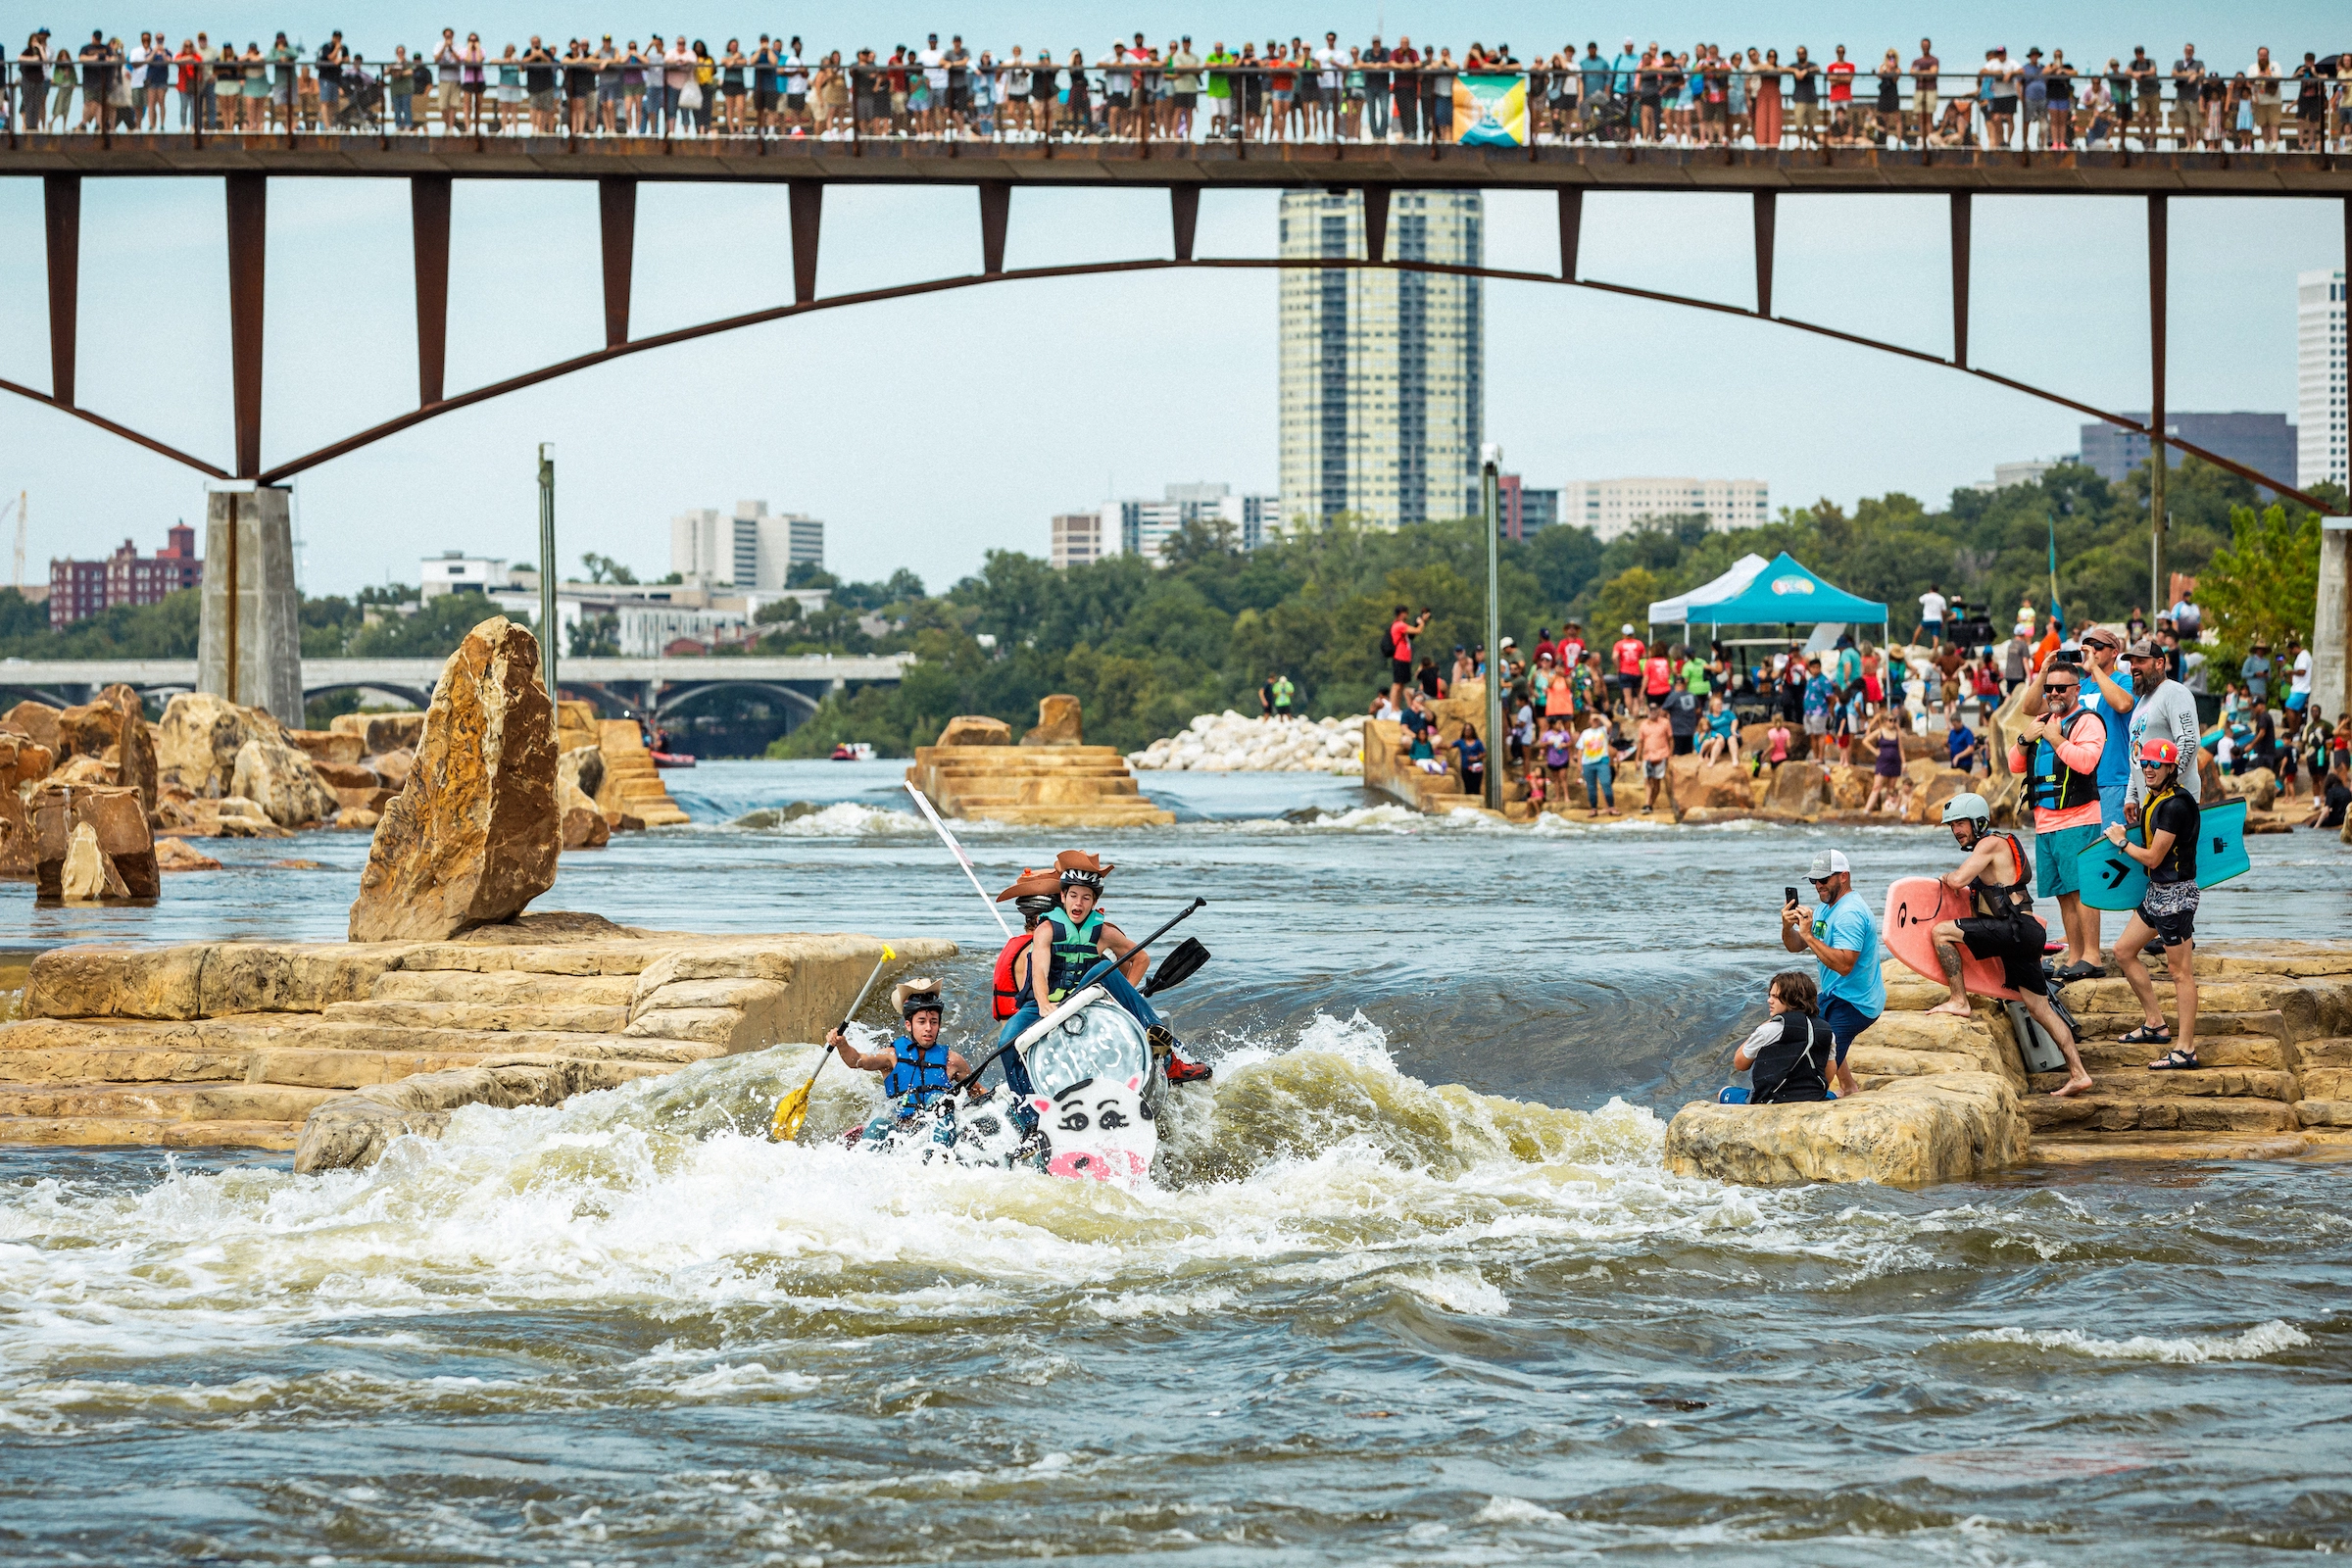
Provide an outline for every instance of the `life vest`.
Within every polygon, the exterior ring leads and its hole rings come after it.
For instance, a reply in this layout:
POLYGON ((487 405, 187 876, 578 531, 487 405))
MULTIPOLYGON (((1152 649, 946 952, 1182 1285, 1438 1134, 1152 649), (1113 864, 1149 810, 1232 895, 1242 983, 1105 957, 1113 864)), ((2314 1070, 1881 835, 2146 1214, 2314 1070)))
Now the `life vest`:
POLYGON ((917 1046, 908 1035, 901 1035, 892 1044, 897 1060, 884 1078, 882 1089, 885 1097, 902 1102, 899 1111, 904 1115, 932 1102, 951 1091, 953 1083, 949 1068, 950 1048, 943 1039, 926 1048, 917 1046))
POLYGON ((1992 829, 1984 837, 2000 839, 2007 844, 2012 854, 2016 881, 1996 884, 1984 875, 1972 881, 1970 888, 1977 901, 1977 906, 1985 917, 2000 918, 2030 912, 2033 901, 2026 856, 2016 836, 2005 830, 1992 829))
MULTIPOLYGON (((2080 772, 2064 761, 2053 743, 2046 740, 2037 743, 2034 760, 2034 770, 2028 787, 2033 806, 2057 812, 2098 802, 2100 797, 2096 772, 2080 772)), ((2076 718, 2061 727, 2061 737, 2070 741, 2081 717, 2105 725, 2095 712, 2078 709, 2076 718)))
POLYGON ((1063 907, 1057 906, 1047 912, 1053 928, 1050 970, 1047 979, 1047 999, 1058 1004, 1101 956, 1100 944, 1103 915, 1099 908, 1092 910, 1083 923, 1072 923, 1063 907))
POLYGON ((1825 1070, 1835 1049, 1831 1027, 1813 1015, 1791 1010, 1780 1014, 1781 1038, 1760 1048, 1751 1061, 1751 1103, 1794 1102, 1824 1101, 1829 1097, 1825 1070))
POLYGON ((2174 786, 2150 797, 2142 805, 2141 829, 2143 842, 2150 841, 2159 829, 2155 816, 2159 807, 2177 798, 2187 804, 2191 819, 2190 830, 2184 834, 2176 831, 2174 842, 2163 861, 2148 871, 2151 884, 2163 886, 2195 881, 2198 840, 2201 835, 2201 809, 2199 804, 2180 791, 2177 773, 2174 786))
POLYGON ((993 1015, 998 1021, 1011 1018, 1031 997, 1031 989, 1024 978, 1015 986, 1014 963, 1020 953, 1033 942, 1034 928, 1015 935, 1006 942, 996 960, 993 984, 993 1015))

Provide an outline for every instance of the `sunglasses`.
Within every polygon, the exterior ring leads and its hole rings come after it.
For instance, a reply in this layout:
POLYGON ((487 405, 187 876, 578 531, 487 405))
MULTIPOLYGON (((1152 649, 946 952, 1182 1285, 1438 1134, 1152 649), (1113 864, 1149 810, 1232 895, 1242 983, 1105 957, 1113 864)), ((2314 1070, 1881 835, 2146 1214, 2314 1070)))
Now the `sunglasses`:
POLYGON ((2164 768, 2174 766, 2174 763, 2153 760, 2141 760, 2137 765, 2142 772, 2162 770, 2164 768))

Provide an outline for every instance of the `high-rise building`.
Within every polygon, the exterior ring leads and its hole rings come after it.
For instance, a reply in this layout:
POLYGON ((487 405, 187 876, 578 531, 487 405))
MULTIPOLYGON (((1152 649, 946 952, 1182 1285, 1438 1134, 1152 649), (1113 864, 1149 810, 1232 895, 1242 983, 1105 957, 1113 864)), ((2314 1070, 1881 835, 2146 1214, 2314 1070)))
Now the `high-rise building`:
POLYGON ((1053 569, 1063 570, 1074 564, 1088 564, 1103 557, 1103 514, 1100 511, 1057 514, 1052 517, 1050 563, 1053 569))
POLYGON ((801 514, 769 514, 764 500, 738 501, 732 517, 723 517, 716 509, 706 508, 684 513, 672 519, 671 568, 689 582, 706 586, 724 585, 755 592, 771 592, 783 588, 790 567, 799 564, 823 566, 823 522, 801 514))
POLYGON ((1105 502, 1097 514, 1091 556, 1078 554, 1075 545, 1064 555, 1065 526, 1073 539, 1085 539, 1076 514, 1057 515, 1054 520, 1054 566, 1119 554, 1138 555, 1156 566, 1166 564, 1163 546, 1189 523, 1223 522, 1231 526, 1233 541, 1244 550, 1254 550, 1282 532, 1277 497, 1259 494, 1235 494, 1225 482, 1170 483, 1159 500, 1130 499, 1105 502))
MULTIPOLYGON (((1518 541, 1558 522, 1560 492, 1556 489, 1538 489, 1525 486, 1522 475, 1514 473, 1498 474, 1497 490, 1499 536, 1518 541)), ((1476 514, 1482 511, 1484 503, 1481 485, 1473 484, 1466 493, 1464 514, 1476 514)))
MULTIPOLYGON (((2209 413, 2167 411, 2167 436, 2185 440, 2289 484, 2300 484, 2296 430, 2283 414, 2246 412, 2209 413)), ((2119 483, 2148 462, 2149 440, 2145 435, 2101 421, 2081 425, 2082 462, 2112 483, 2119 483)), ((2185 455, 2168 446, 2168 463, 2178 468, 2185 455)), ((2125 416, 2144 423, 2148 417, 2146 411, 2127 411, 2125 416)), ((2338 363, 2338 398, 2341 394, 2341 359, 2338 363)))
POLYGON ((203 562, 197 557, 194 529, 181 523, 169 529, 167 547, 143 559, 130 539, 103 561, 52 559, 48 605, 51 627, 55 630, 118 606, 138 606, 158 603, 170 593, 202 585, 203 562))
MULTIPOLYGON (((1285 525, 1351 515, 1384 527, 1462 515, 1458 499, 1475 484, 1483 428, 1483 284, 1477 278, 1383 269, 1297 269, 1283 271, 1280 286, 1280 507, 1285 525)), ((1390 259, 1483 266, 1483 199, 1477 191, 1398 190, 1390 199, 1386 243, 1390 259)), ((1361 192, 1286 191, 1280 206, 1279 254, 1285 259, 1364 257, 1361 192)))
POLYGON ((1559 491, 1559 521, 1589 528, 1605 543, 1650 519, 1681 515, 1705 514, 1716 531, 1760 525, 1770 520, 1768 484, 1761 479, 1708 479, 1685 477, 1635 477, 1571 482, 1559 491))
POLYGON ((2348 472, 2352 434, 2347 427, 2347 283, 2344 270, 2311 270, 2298 273, 2298 406, 2299 439, 2295 482, 2301 489, 2322 481, 2352 487, 2352 472, 2348 472))

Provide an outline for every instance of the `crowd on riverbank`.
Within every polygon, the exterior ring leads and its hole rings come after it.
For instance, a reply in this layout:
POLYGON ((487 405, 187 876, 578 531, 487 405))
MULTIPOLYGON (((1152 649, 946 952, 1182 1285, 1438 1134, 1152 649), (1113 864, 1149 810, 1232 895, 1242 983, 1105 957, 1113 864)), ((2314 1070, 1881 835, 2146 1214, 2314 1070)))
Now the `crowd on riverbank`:
POLYGON ((1507 43, 1369 39, 1153 40, 1141 30, 1103 50, 1015 43, 1001 51, 928 33, 922 46, 808 48, 797 35, 585 37, 495 41, 452 27, 369 58, 338 30, 315 47, 277 31, 270 44, 142 31, 135 40, 98 28, 80 45, 37 29, 9 65, 3 118, 10 131, 434 131, 447 134, 714 135, 779 137, 1577 143, 1779 147, 1851 146, 2325 152, 2352 140, 2352 53, 2260 49, 2243 67, 2215 64, 2186 43, 2168 68, 2141 46, 2106 57, 1994 43, 1978 62, 1941 60, 1928 37, 1917 48, 1778 47, 1584 42, 1520 54, 1507 43))

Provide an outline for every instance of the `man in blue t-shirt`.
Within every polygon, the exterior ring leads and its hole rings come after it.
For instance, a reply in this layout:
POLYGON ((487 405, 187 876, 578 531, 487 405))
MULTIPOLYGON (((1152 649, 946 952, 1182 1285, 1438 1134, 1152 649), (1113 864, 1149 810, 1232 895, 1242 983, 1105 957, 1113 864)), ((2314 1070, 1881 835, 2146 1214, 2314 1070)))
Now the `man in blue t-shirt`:
POLYGON ((1835 1043, 1834 1087, 1840 1095, 1854 1094, 1858 1086, 1844 1063, 1853 1039, 1877 1021, 1886 1006, 1886 990, 1880 963, 1879 925, 1866 903, 1853 892, 1849 860, 1841 852, 1826 849, 1815 856, 1806 874, 1821 904, 1817 911, 1808 911, 1797 902, 1784 907, 1782 940, 1791 953, 1811 952, 1819 963, 1820 1016, 1830 1027, 1835 1043))
POLYGON ((2084 631, 2080 641, 2084 660, 2080 708, 2098 714, 2107 734, 2095 774, 2101 801, 2102 827, 2125 822, 2125 802, 2132 768, 2128 721, 2136 700, 2129 673, 2117 671, 2124 639, 2113 628, 2095 624, 2084 631))

